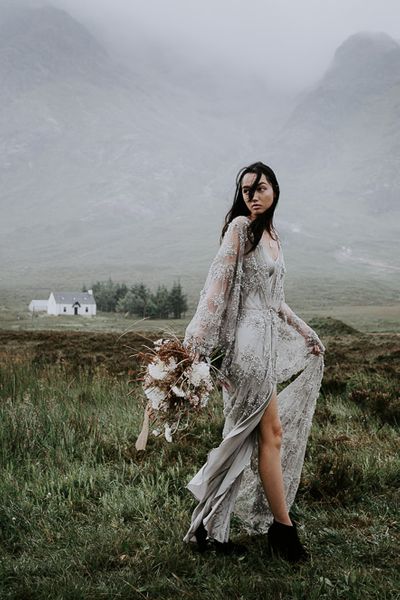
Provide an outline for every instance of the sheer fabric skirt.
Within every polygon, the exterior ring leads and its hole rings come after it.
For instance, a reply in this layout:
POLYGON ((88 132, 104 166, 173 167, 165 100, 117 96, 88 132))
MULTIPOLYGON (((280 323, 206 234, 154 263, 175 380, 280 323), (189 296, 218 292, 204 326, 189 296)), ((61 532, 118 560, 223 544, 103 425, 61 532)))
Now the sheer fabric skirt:
MULTIPOLYGON (((291 339, 273 308, 261 310, 243 308, 239 317, 232 356, 226 374, 230 384, 228 389, 223 389, 225 423, 221 444, 209 452, 206 462, 186 486, 195 497, 198 503, 192 515, 190 526, 184 538, 184 542, 195 542, 194 533, 202 522, 211 538, 224 543, 229 540, 230 520, 232 512, 239 516, 246 531, 253 534, 266 532, 273 517, 266 500, 258 470, 258 425, 277 388, 280 375, 278 358, 281 351, 287 351, 282 341, 291 339)), ((283 433, 281 456, 286 501, 289 509, 294 499, 300 479, 305 450, 323 372, 323 358, 303 352, 304 360, 293 365, 293 369, 304 368, 298 376, 277 395, 279 412, 283 433)), ((286 369, 284 376, 291 376, 293 370, 286 369)))

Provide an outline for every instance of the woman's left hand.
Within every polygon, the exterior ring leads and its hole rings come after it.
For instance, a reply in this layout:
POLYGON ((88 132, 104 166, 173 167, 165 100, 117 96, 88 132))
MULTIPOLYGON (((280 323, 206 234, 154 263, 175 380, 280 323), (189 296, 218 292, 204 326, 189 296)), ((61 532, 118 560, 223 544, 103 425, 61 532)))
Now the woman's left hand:
POLYGON ((315 332, 314 332, 306 336, 306 344, 312 354, 318 355, 323 354, 325 351, 325 347, 322 343, 318 336, 315 332))
POLYGON ((310 352, 314 354, 318 355, 324 352, 318 344, 314 344, 310 349, 310 352))

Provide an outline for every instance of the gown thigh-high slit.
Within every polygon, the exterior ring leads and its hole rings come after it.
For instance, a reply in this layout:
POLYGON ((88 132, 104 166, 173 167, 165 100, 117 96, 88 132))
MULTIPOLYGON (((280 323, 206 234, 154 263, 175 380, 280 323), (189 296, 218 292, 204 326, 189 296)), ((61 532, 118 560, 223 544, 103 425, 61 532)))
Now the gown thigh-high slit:
POLYGON ((184 542, 196 542, 195 531, 203 523, 210 538, 223 542, 229 541, 230 519, 232 511, 239 517, 245 530, 250 534, 265 533, 273 518, 268 505, 258 470, 258 425, 279 383, 297 376, 277 394, 279 414, 282 426, 281 460, 286 501, 289 511, 299 485, 306 446, 323 372, 323 355, 312 355, 305 340, 312 338, 319 340, 317 335, 285 302, 283 287, 285 268, 281 244, 279 240, 279 255, 275 261, 259 243, 254 252, 245 254, 248 244, 247 230, 250 222, 247 217, 239 216, 230 223, 218 252, 210 267, 195 314, 186 329, 184 343, 195 351, 208 357, 217 345, 225 351, 220 371, 227 382, 222 391, 225 419, 221 444, 209 452, 205 463, 186 486, 198 502, 192 514, 190 526, 184 538, 184 542))

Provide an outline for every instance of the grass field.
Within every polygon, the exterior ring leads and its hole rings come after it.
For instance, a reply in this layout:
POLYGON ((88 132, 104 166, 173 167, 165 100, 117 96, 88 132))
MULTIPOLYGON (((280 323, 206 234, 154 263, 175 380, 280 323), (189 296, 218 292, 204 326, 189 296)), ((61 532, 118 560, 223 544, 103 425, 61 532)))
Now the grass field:
POLYGON ((232 519, 232 537, 247 544, 251 553, 243 559, 196 554, 182 542, 195 502, 184 486, 203 463, 210 449, 220 442, 223 421, 220 391, 214 393, 208 410, 170 444, 152 436, 145 452, 136 452, 134 443, 140 427, 143 410, 143 394, 133 381, 138 367, 131 356, 145 340, 133 332, 120 339, 118 332, 52 331, 0 331, 0 458, 2 467, 0 512, 1 532, 0 597, 6 599, 177 599, 294 599, 315 600, 332 598, 390 600, 399 598, 400 580, 399 544, 400 540, 399 490, 400 476, 399 435, 400 405, 398 387, 400 341, 398 334, 361 334, 338 322, 320 320, 318 332, 326 348, 326 367, 294 511, 301 525, 299 533, 311 551, 312 562, 297 568, 269 557, 264 537, 246 537, 237 518, 232 519))
MULTIPOLYGON (((355 285, 354 290, 349 282, 338 289, 333 281, 330 287, 326 284, 320 290, 318 280, 312 285, 301 282, 297 285, 292 284, 287 295, 290 306, 305 320, 320 318, 325 319, 330 318, 339 320, 364 333, 383 332, 400 332, 400 304, 398 300, 399 295, 395 288, 382 289, 376 284, 376 297, 372 294, 373 286, 369 291, 355 285), (316 289, 310 295, 310 289, 316 289)), ((183 319, 177 320, 142 319, 138 317, 125 318, 123 314, 99 312, 92 318, 77 316, 50 316, 44 313, 31 314, 27 308, 35 290, 6 290, 0 287, 0 329, 15 330, 38 330, 113 331, 117 332, 149 330, 157 331, 165 327, 170 327, 179 334, 183 333, 198 301, 197 294, 192 303, 193 307, 183 319)), ((42 290, 36 297, 47 297, 42 290)))

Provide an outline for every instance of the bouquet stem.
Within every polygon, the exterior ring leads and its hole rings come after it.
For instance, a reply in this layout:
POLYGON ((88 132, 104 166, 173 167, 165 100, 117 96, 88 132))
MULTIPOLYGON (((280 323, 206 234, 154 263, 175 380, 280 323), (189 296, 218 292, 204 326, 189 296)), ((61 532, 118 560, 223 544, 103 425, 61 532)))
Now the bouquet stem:
POLYGON ((136 441, 135 446, 136 450, 145 450, 147 443, 149 431, 149 419, 151 411, 151 402, 148 402, 145 408, 144 412, 143 423, 141 431, 136 441))

